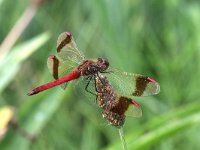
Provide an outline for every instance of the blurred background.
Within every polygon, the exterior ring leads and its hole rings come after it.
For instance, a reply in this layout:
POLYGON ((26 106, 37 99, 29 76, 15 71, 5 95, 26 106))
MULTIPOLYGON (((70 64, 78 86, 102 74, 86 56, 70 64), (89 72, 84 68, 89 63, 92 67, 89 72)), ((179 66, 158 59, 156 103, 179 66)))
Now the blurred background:
MULTIPOLYGON (((0 0, 0 109, 6 106, 12 106, 16 108, 16 118, 21 128, 30 133, 38 136, 36 140, 32 142, 10 128, 0 142, 0 150, 13 150, 17 148, 21 150, 51 150, 55 149, 60 150, 67 149, 71 150, 122 149, 117 129, 106 124, 102 118, 101 111, 86 95, 83 87, 74 82, 64 91, 59 87, 53 88, 29 98, 26 93, 37 86, 53 80, 46 66, 47 57, 51 54, 55 54, 56 40, 60 33, 66 31, 71 32, 80 50, 89 58, 103 57, 109 59, 110 65, 120 70, 148 75, 158 81, 161 87, 161 92, 155 96, 140 98, 134 98, 141 106, 143 110, 143 118, 127 118, 124 127, 126 141, 129 149, 176 150, 200 149, 200 125, 200 93, 199 89, 200 79, 200 2, 196 0, 185 1, 175 0, 124 1, 120 0, 86 0, 82 1, 74 0, 33 0, 29 1, 23 0, 0 0)), ((0 121, 6 116, 0 116, 0 121)))

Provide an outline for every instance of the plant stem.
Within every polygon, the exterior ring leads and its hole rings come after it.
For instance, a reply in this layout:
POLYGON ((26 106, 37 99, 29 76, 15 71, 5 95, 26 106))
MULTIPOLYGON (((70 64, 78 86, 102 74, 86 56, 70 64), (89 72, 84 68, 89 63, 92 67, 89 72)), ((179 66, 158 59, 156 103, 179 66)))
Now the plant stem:
POLYGON ((118 129, 120 137, 122 144, 123 150, 128 150, 127 147, 127 146, 124 135, 123 127, 121 127, 118 129))

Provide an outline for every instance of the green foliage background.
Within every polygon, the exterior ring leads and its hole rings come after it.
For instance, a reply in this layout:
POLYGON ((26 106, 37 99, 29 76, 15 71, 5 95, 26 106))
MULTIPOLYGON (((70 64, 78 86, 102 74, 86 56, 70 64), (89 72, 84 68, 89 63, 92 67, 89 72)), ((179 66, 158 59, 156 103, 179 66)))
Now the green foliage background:
MULTIPOLYGON (((22 137, 11 129, 2 141, 0 141, 0 149, 13 150, 17 147, 21 150, 41 150, 46 149, 51 150, 56 149, 61 150, 65 149, 76 150, 80 149, 84 150, 107 149, 122 149, 119 136, 116 128, 107 125, 102 119, 100 111, 96 105, 87 98, 83 87, 76 84, 72 84, 64 91, 57 87, 31 97, 25 95, 28 91, 37 86, 52 80, 51 76, 48 72, 46 65, 46 59, 51 54, 55 54, 56 41, 59 34, 64 31, 70 31, 73 35, 80 50, 84 52, 88 58, 92 58, 103 57, 107 58, 112 66, 121 70, 143 74, 150 76, 159 82, 161 89, 160 94, 152 97, 134 98, 142 107, 143 111, 143 117, 139 119, 133 118, 127 118, 124 128, 128 147, 131 150, 137 149, 172 150, 177 150, 200 149, 199 139, 200 140, 200 104, 199 100, 200 94, 199 88, 200 80, 200 2, 196 0, 187 1, 183 0, 165 0, 161 1, 157 0, 140 1, 124 0, 86 0, 82 1, 74 0, 63 0, 57 1, 47 0, 37 11, 37 13, 6 57, 0 63, 0 106, 11 105, 17 108, 17 118, 21 126, 31 133, 39 135, 36 141, 33 143, 22 137)), ((25 0, 0 0, 0 41, 2 42, 23 12, 30 3, 25 0)))

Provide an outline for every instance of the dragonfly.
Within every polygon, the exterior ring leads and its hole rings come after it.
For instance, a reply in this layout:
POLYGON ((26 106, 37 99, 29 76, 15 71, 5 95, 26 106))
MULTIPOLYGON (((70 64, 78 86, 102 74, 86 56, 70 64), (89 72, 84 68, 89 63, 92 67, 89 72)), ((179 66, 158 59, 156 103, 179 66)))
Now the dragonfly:
POLYGON ((137 96, 149 96, 154 95, 159 93, 160 89, 158 82, 151 78, 145 75, 123 72, 118 70, 111 67, 108 60, 103 58, 93 59, 86 59, 84 55, 78 48, 70 32, 64 32, 59 35, 56 48, 57 56, 53 55, 50 55, 47 60, 47 65, 50 72, 55 80, 40 86, 30 91, 27 95, 30 96, 51 88, 60 85, 64 89, 66 88, 68 83, 73 80, 77 79, 82 78, 86 79, 87 83, 85 87, 85 90, 90 93, 96 95, 96 100, 98 104, 103 110, 102 115, 113 125, 117 127, 123 125, 126 113, 134 117, 142 117, 142 111, 140 105, 130 97, 137 96), (95 92, 89 90, 89 86, 93 86, 95 88, 95 92))
POLYGON ((20 127, 18 122, 17 121, 15 117, 15 111, 16 111, 14 107, 9 106, 5 106, 0 108, 0 121, 1 119, 0 124, 0 140, 2 140, 6 134, 10 126, 11 127, 14 129, 21 135, 27 139, 31 141, 33 141, 37 138, 35 137, 37 136, 30 134, 20 127))

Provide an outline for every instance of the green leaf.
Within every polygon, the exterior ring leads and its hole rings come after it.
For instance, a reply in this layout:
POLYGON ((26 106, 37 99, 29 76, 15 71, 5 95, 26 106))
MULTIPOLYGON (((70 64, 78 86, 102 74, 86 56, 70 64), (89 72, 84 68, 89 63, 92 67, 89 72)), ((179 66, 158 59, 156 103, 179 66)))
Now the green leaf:
MULTIPOLYGON (((45 95, 43 94, 38 95, 34 97, 34 96, 31 97, 27 103, 23 105, 23 106, 20 110, 18 117, 20 119, 19 123, 21 128, 22 128, 32 135, 36 135, 36 140, 40 140, 40 134, 43 127, 47 124, 49 120, 55 112, 59 107, 61 103, 64 99, 63 98, 65 94, 65 99, 70 96, 70 88, 68 85, 68 91, 66 96, 65 92, 61 92, 59 88, 58 90, 53 89, 53 92, 46 92, 45 95)), ((19 134, 20 133, 14 132, 10 132, 0 144, 0 147, 6 150, 11 150, 16 148, 17 147, 21 150, 25 150, 29 149, 29 147, 31 143, 32 142, 19 134)))
POLYGON ((50 36, 48 33, 44 33, 40 35, 39 35, 28 41, 15 47, 11 51, 4 60, 0 62, 0 83, 0 92, 2 92, 9 83, 13 80, 20 68, 22 63, 26 59, 34 52, 39 49, 42 45, 46 43, 50 36))
MULTIPOLYGON (((133 127, 134 131, 133 129, 134 135, 133 133, 129 133, 129 135, 125 136, 127 143, 128 149, 134 149, 134 150, 138 149, 142 149, 149 148, 157 143, 162 140, 173 136, 178 133, 183 131, 191 127, 193 127, 199 124, 200 122, 200 104, 199 102, 195 102, 191 104, 184 107, 180 107, 180 108, 162 115, 148 122, 138 130, 133 127)), ((110 149, 121 149, 120 145, 121 147, 120 141, 119 143, 112 145, 106 149, 112 150, 110 149)))

